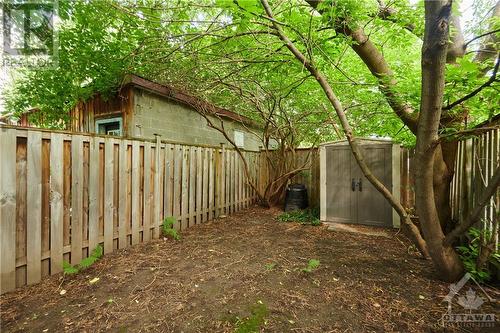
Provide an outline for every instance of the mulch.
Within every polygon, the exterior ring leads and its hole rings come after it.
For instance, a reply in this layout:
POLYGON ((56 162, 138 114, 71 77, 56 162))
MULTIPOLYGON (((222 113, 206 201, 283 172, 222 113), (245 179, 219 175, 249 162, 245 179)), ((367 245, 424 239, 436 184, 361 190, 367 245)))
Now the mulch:
MULTIPOLYGON (((73 276, 54 275, 35 285, 21 288, 0 297, 2 332, 221 332, 234 332, 251 313, 256 304, 262 304, 268 310, 259 329, 264 332, 446 332, 455 330, 439 326, 439 321, 447 307, 443 299, 449 290, 449 285, 438 280, 430 262, 420 259, 404 236, 392 230, 384 230, 391 238, 338 231, 328 231, 326 226, 311 226, 276 221, 278 210, 266 210, 254 207, 227 217, 193 227, 183 232, 181 241, 161 239, 118 251, 103 258, 90 268, 73 276), (311 259, 320 260, 320 266, 310 273, 302 271, 311 259)), ((499 302, 484 304, 482 309, 498 314, 499 302)), ((498 290, 486 288, 487 293, 498 296, 498 290)))

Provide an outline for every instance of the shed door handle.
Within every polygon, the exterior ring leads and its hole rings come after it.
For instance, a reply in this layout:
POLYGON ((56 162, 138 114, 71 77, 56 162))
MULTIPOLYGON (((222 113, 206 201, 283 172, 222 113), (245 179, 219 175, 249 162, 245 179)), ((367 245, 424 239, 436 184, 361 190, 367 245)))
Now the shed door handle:
POLYGON ((354 178, 352 178, 351 183, 351 187, 352 191, 355 191, 356 189, 356 183, 354 178))
POLYGON ((362 178, 359 178, 358 186, 360 193, 362 190, 362 178))

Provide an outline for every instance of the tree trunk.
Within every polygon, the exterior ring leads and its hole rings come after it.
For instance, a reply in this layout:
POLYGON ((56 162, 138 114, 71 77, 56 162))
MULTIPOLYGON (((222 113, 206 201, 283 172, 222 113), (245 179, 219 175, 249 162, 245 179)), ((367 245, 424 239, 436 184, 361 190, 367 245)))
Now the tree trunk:
POLYGON ((458 146, 458 141, 452 141, 450 142, 441 142, 437 148, 434 157, 433 177, 434 193, 434 198, 438 213, 439 219, 443 232, 448 233, 454 226, 452 219, 450 199, 451 189, 451 184, 454 174, 454 168, 458 146))
POLYGON ((439 143, 438 131, 440 122, 445 79, 444 75, 449 34, 449 21, 451 10, 451 1, 425 1, 425 27, 424 42, 422 48, 422 92, 420 114, 417 130, 415 182, 416 188, 416 205, 422 228, 430 255, 441 279, 448 281, 454 281, 461 277, 464 270, 459 257, 452 246, 443 245, 444 236, 436 203, 434 185, 434 168, 444 168, 439 164, 439 159, 444 162, 439 143), (434 163, 438 157, 438 163, 434 163))

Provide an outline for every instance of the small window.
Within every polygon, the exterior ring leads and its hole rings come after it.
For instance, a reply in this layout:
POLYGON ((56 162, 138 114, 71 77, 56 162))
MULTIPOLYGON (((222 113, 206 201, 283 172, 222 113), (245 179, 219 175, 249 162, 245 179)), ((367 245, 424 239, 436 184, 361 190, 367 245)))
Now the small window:
POLYGON ((120 117, 114 117, 116 118, 112 118, 96 120, 95 126, 96 128, 96 133, 108 135, 118 136, 122 136, 122 118, 120 117))
POLYGON ((235 129, 234 134, 234 140, 237 147, 242 148, 244 147, 244 133, 240 131, 236 131, 235 129))

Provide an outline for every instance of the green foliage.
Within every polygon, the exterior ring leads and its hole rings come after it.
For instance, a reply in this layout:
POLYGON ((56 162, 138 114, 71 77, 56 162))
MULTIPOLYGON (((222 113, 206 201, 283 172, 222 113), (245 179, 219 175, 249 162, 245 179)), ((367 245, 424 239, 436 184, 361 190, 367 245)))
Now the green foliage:
POLYGON ((321 262, 317 259, 310 259, 308 263, 307 267, 303 268, 302 271, 307 273, 311 273, 312 271, 317 269, 319 267, 320 263, 321 262))
POLYGON ((72 265, 68 262, 67 261, 63 261, 63 273, 66 275, 70 275, 75 274, 79 272, 79 269, 76 267, 72 265))
POLYGON ((235 333, 253 333, 260 332, 260 328, 265 322, 265 318, 268 314, 268 309, 266 305, 260 301, 256 302, 258 303, 251 307, 251 315, 245 318, 237 319, 235 333))
MULTIPOLYGON (((293 143, 306 145, 328 140, 339 139, 333 130, 329 118, 333 112, 317 83, 291 55, 272 31, 264 28, 269 25, 259 1, 203 0, 198 2, 180 1, 174 5, 169 1, 144 0, 140 2, 111 0, 92 1, 82 0, 59 0, 59 67, 53 70, 17 69, 14 82, 5 96, 5 111, 19 115, 31 107, 39 107, 43 114, 33 114, 32 123, 43 122, 48 127, 62 127, 61 119, 68 121, 68 111, 79 101, 98 93, 108 97, 118 90, 125 74, 134 73, 158 82, 173 85, 259 121, 263 117, 249 99, 261 106, 277 104, 279 111, 273 127, 282 129, 293 123, 293 143), (245 100, 237 92, 252 92, 254 96, 245 100)), ((402 124, 381 93, 377 81, 366 66, 350 48, 353 40, 335 32, 331 23, 343 18, 350 27, 363 27, 372 42, 381 50, 397 81, 396 97, 417 110, 420 102, 421 52, 423 25, 423 1, 413 4, 406 0, 394 0, 386 4, 395 10, 390 21, 377 17, 378 3, 372 0, 327 0, 318 4, 324 15, 317 15, 300 0, 273 2, 276 20, 282 23, 284 31, 323 73, 348 111, 347 116, 357 136, 388 136, 408 146, 414 144, 415 138, 402 124)), ((480 67, 472 63, 473 53, 447 67, 445 104, 453 101, 476 88, 487 79, 480 67)), ((495 82, 492 88, 484 89, 464 104, 470 114, 467 126, 472 126, 490 117, 500 103, 495 82)), ((488 31, 491 22, 485 18, 491 6, 491 0, 477 0, 473 5, 475 13, 472 28, 464 27, 470 36, 488 31)))
POLYGON ((274 269, 275 268, 277 264, 275 263, 269 263, 265 264, 265 266, 266 270, 270 271, 274 269))
POLYGON ((90 256, 82 260, 79 264, 75 265, 72 265, 66 261, 63 261, 63 271, 65 275, 68 275, 75 274, 90 267, 91 266, 101 258, 103 254, 103 248, 100 244, 96 246, 96 248, 91 252, 90 256))
POLYGON ((311 209, 309 209, 286 212, 278 216, 278 220, 281 222, 297 222, 303 225, 308 225, 317 226, 321 225, 321 221, 319 219, 319 209, 315 208, 311 209))
POLYGON ((169 217, 165 218, 162 224, 162 231, 164 236, 166 237, 170 237, 175 240, 180 240, 180 236, 177 231, 174 227, 175 221, 176 223, 176 218, 174 217, 169 217))
MULTIPOLYGON (((490 240, 491 233, 486 230, 481 230, 477 228, 471 228, 467 234, 469 240, 467 245, 458 246, 457 249, 465 268, 477 282, 485 282, 491 280, 491 273, 487 264, 483 269, 478 270, 476 265, 477 259, 480 254, 481 241, 490 240)), ((498 247, 497 250, 492 254, 488 260, 488 262, 500 269, 500 253, 498 247)))

